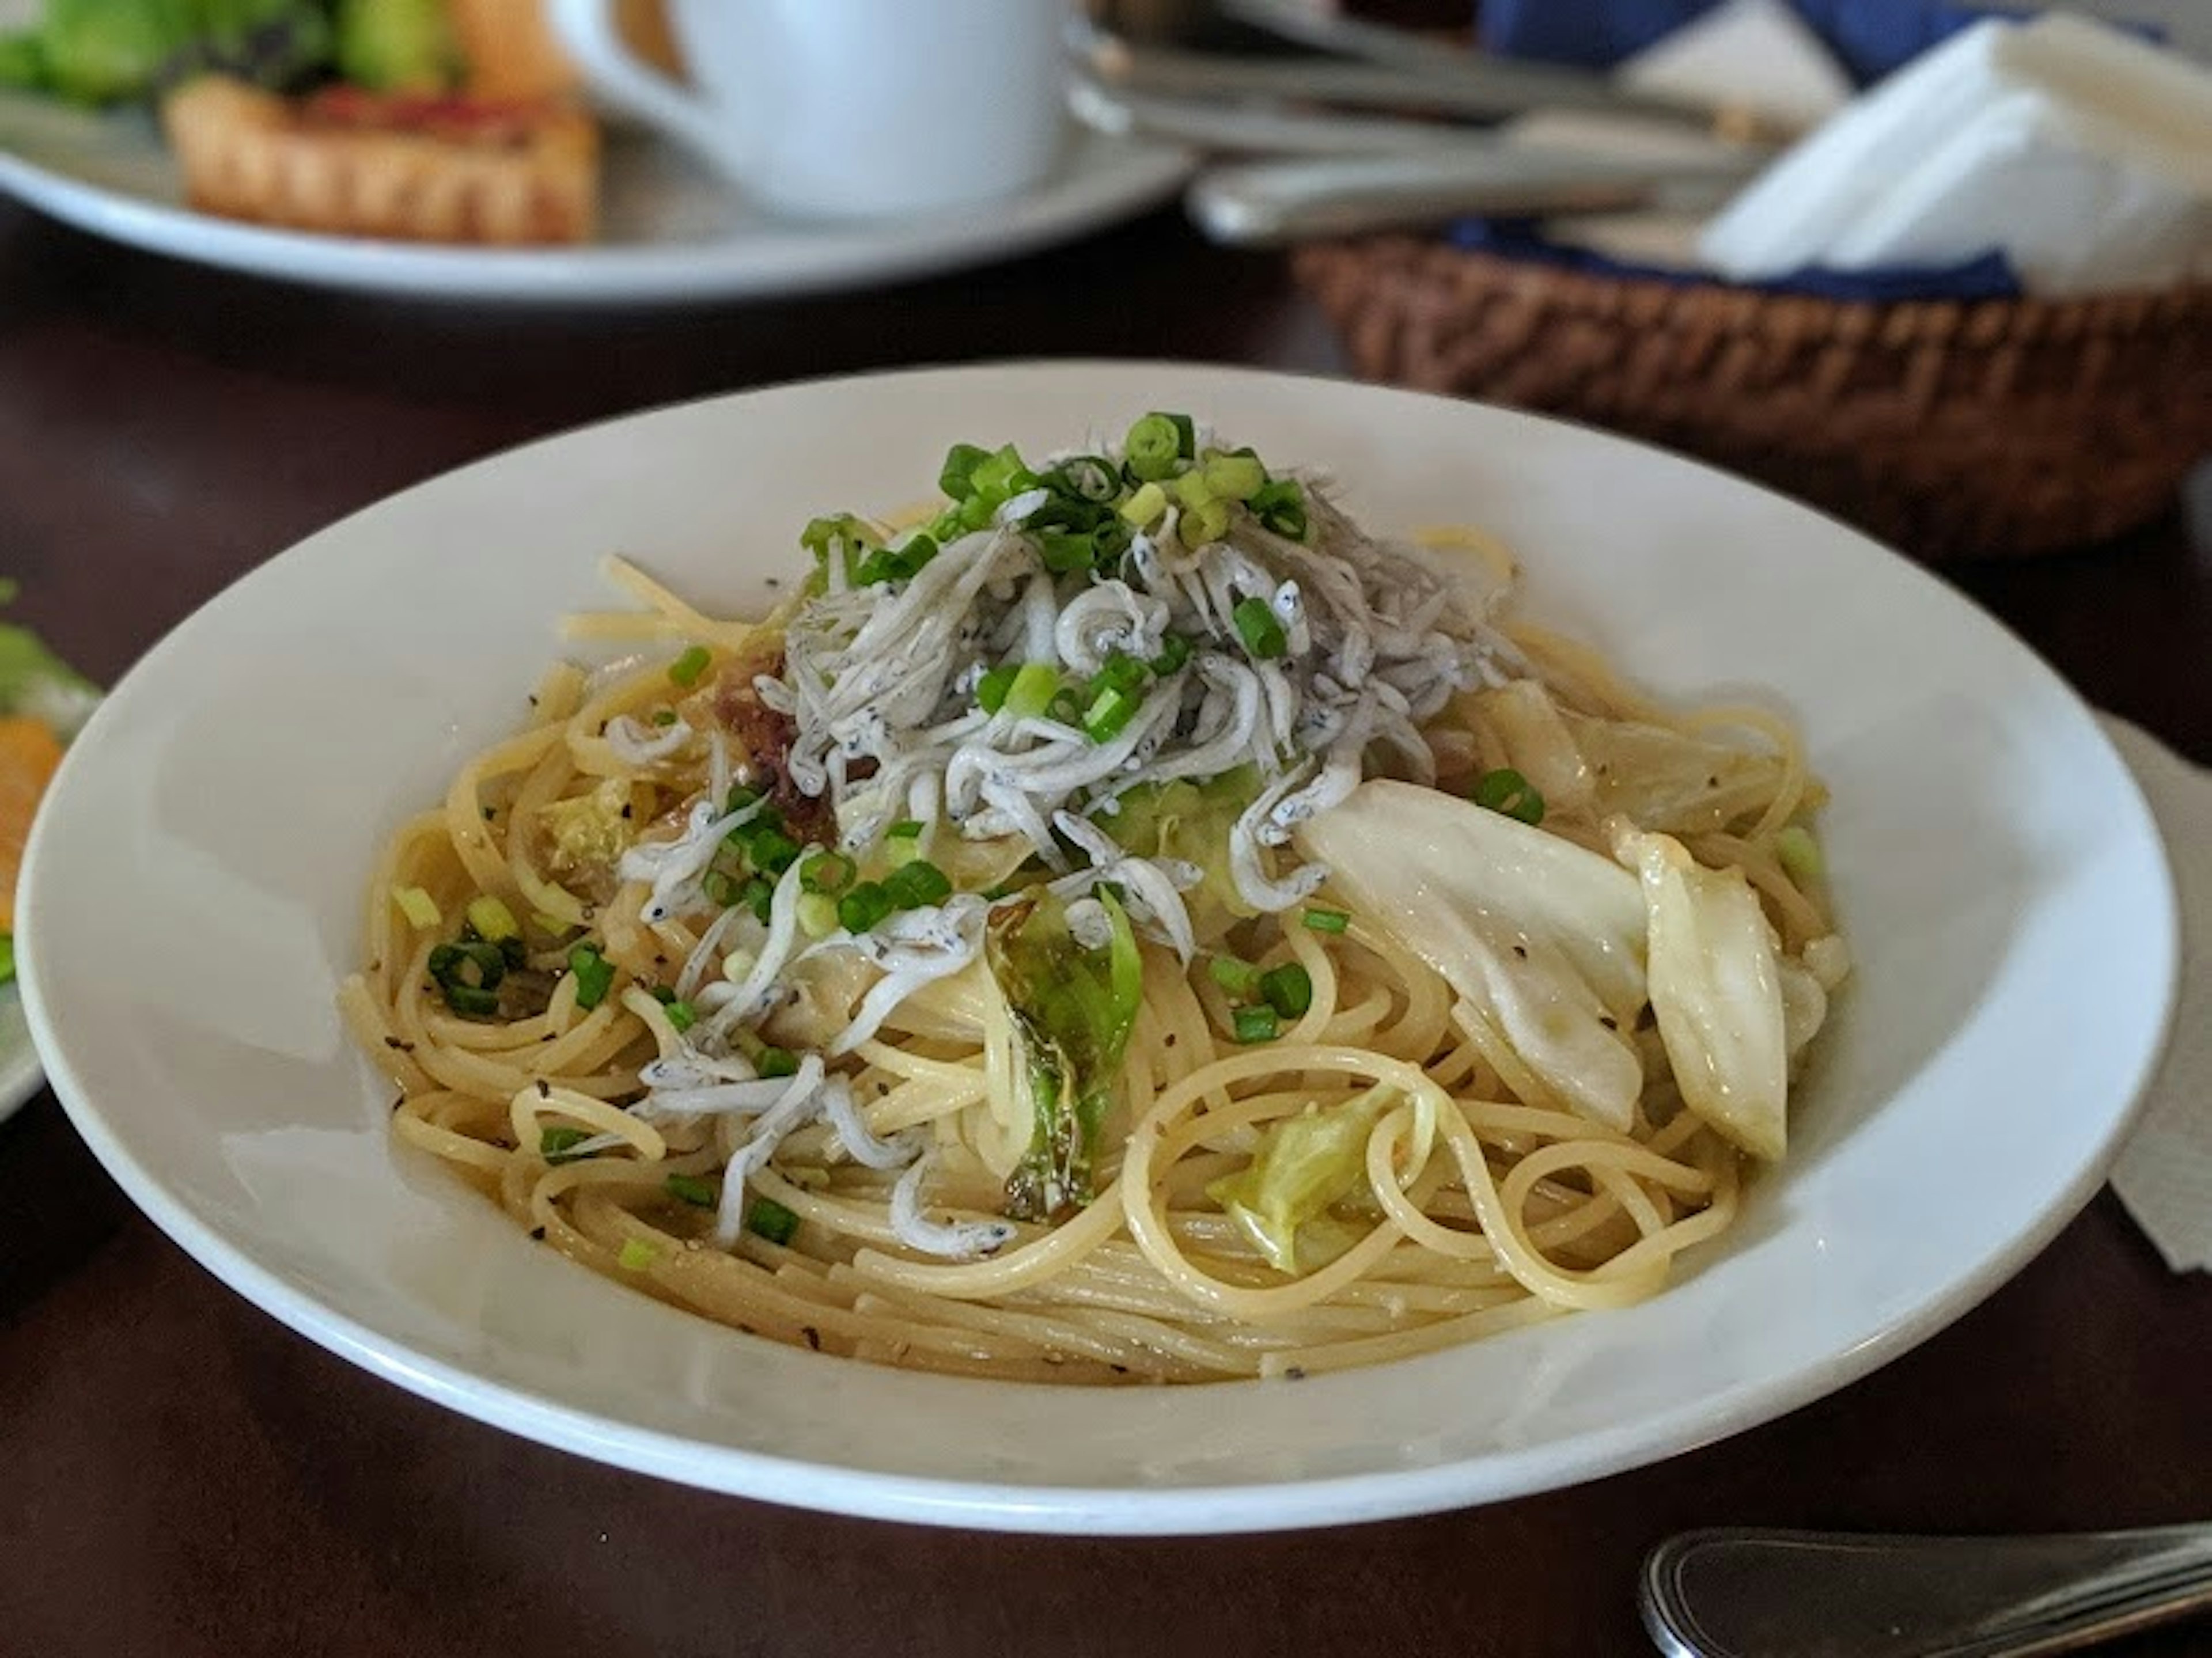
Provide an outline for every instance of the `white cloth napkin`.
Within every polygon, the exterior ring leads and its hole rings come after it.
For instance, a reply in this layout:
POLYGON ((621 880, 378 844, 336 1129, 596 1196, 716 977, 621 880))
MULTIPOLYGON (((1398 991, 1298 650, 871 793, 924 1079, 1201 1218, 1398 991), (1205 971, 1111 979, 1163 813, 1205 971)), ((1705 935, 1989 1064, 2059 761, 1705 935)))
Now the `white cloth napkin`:
MULTIPOLYGON (((1850 78, 1796 10, 1782 0, 1723 0, 1722 3, 1616 64, 1611 76, 1624 89, 1730 106, 1810 130, 1846 107, 1854 94, 1850 78)), ((1734 146, 1683 125, 1632 116, 1562 110, 1540 112, 1517 118, 1502 130, 1509 142, 1542 149, 1643 164, 1668 161, 1692 167, 1735 163, 1740 157, 1734 146)), ((1707 216, 1723 198, 1710 192, 1687 191, 1706 197, 1693 208, 1679 205, 1557 219, 1547 227, 1547 236, 1624 262, 1693 270, 1703 264, 1696 241, 1707 216)))
POLYGON ((2173 1271, 2212 1270, 2212 771, 2193 764, 2130 723, 2107 714, 2101 723, 2137 777, 2165 838, 2178 889, 2183 932, 2182 986, 2169 1046, 2136 1128, 2114 1163, 2110 1181, 2130 1213, 2173 1271))
POLYGON ((1814 264, 1843 270, 1954 264, 2002 247, 2032 293, 2055 295, 2167 285, 2193 276, 2212 276, 2212 70, 2091 19, 2056 12, 2024 24, 1991 19, 1953 36, 1854 102, 1767 169, 1706 227, 1698 244, 1704 263, 1739 281, 1776 277, 1814 264))

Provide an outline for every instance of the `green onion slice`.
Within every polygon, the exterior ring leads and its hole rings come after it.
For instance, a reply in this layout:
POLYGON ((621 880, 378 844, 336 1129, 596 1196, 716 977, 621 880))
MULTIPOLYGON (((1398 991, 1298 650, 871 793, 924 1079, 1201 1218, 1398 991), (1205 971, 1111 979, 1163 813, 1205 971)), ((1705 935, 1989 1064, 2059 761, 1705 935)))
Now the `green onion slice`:
POLYGON ((718 1193, 713 1183, 696 1176, 683 1175, 671 1175, 665 1181, 665 1188, 671 1195, 687 1204, 699 1207, 711 1209, 717 1206, 718 1193))
POLYGON ((988 671, 976 683, 976 697, 979 705, 986 714, 996 714, 1005 707, 1020 670, 1017 665, 1003 665, 988 671))
POLYGON ((587 1130, 567 1126, 549 1126, 541 1130, 539 1151, 550 1163, 574 1161, 574 1149, 591 1137, 587 1130))
POLYGON ((1209 962, 1209 973, 1215 983, 1230 994, 1241 997, 1251 995, 1258 989, 1262 977, 1261 970, 1255 965, 1232 956, 1217 953, 1209 962))
POLYGON ((854 934, 868 932, 899 907, 884 884, 866 880, 854 886, 838 900, 837 915, 841 926, 854 934))
POLYGON ((1236 1009, 1233 1017, 1234 1038, 1240 1043, 1250 1044, 1273 1041, 1279 1035, 1279 1017, 1272 1006, 1262 1004, 1236 1009))
POLYGON ((1157 481, 1171 476, 1183 455, 1183 435, 1174 416, 1156 413, 1146 415, 1132 425, 1125 439, 1123 448, 1125 470, 1139 483, 1157 481))
POLYGON ((1267 970, 1261 975, 1259 987, 1263 1002, 1282 1018, 1287 1020, 1299 1018, 1311 1008, 1314 987, 1308 970, 1302 963, 1289 963, 1267 970))
POLYGON ((1485 773, 1477 780, 1472 792, 1473 803, 1533 826, 1540 824, 1545 814, 1545 800, 1522 774, 1510 768, 1500 768, 1485 773))
POLYGON ((747 1230, 771 1242, 781 1245, 788 1244, 799 1229, 799 1218, 794 1212, 771 1199, 762 1197, 754 1199, 747 1210, 744 1224, 747 1230))
POLYGON ((576 984, 576 1005, 586 1011, 597 1007, 603 1001, 611 986, 615 968, 598 950, 587 943, 578 943, 568 951, 568 967, 576 984))
POLYGON ((1242 641, 1251 656, 1258 659, 1274 659, 1286 654, 1288 636, 1267 601, 1255 595, 1240 599, 1232 609, 1232 620, 1242 641))
POLYGON ((711 661, 711 653, 706 647, 695 644, 685 650, 668 668, 668 678, 678 686, 688 689, 696 685, 711 661))
POLYGON ((858 866, 850 857, 836 852, 823 852, 809 856, 800 865, 801 887, 805 892, 834 896, 848 890, 858 877, 858 866))

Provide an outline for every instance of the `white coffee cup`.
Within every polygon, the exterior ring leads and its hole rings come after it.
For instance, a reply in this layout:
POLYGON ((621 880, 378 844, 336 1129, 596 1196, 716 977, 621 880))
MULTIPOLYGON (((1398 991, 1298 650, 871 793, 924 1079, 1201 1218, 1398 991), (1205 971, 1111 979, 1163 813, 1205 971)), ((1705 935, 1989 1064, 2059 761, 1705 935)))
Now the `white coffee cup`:
POLYGON ((666 0, 670 22, 691 82, 683 86, 635 57, 617 33, 612 0, 550 0, 550 16, 597 98, 681 142, 773 209, 803 216, 848 217, 909 215, 1014 195, 1039 183, 1056 164, 1066 134, 1067 0, 666 0))

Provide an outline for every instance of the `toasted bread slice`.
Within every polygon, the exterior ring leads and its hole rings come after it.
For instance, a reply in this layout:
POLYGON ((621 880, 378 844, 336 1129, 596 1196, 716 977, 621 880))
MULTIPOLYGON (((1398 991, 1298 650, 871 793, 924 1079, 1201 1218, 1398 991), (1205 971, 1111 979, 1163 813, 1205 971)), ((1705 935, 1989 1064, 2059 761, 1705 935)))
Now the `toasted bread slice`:
POLYGON ((228 77, 204 76, 179 87, 162 104, 162 120, 192 206, 224 216, 331 234, 479 245, 556 244, 588 240, 596 230, 599 145, 597 128, 588 114, 566 102, 504 103, 471 98, 370 94, 342 86, 294 100, 228 77))

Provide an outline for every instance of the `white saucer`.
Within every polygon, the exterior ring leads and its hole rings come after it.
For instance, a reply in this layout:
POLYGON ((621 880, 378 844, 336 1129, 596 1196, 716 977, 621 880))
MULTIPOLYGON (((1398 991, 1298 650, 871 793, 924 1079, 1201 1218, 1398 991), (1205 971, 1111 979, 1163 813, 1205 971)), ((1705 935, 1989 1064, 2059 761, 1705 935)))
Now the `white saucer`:
POLYGON ((89 233, 161 253, 258 275, 362 291, 453 299, 603 303, 781 296, 881 283, 1010 258, 1115 222, 1171 198, 1194 166, 1188 151, 1154 143, 1070 129, 1068 154, 1053 179, 1025 197, 911 221, 813 224, 772 217, 747 203, 668 147, 632 132, 610 134, 601 241, 577 248, 508 250, 435 246, 292 232, 211 217, 183 206, 175 167, 150 117, 142 112, 94 113, 33 94, 0 90, 0 191, 89 233))

